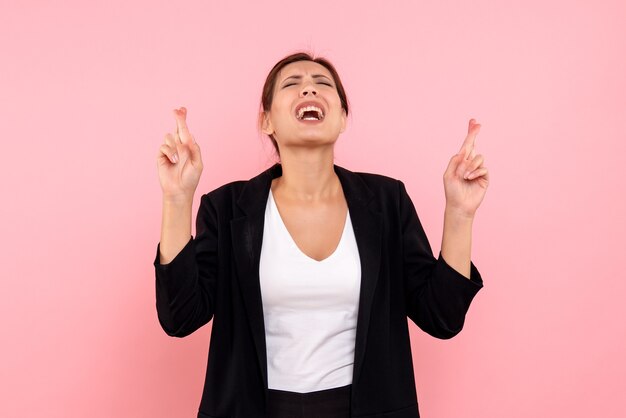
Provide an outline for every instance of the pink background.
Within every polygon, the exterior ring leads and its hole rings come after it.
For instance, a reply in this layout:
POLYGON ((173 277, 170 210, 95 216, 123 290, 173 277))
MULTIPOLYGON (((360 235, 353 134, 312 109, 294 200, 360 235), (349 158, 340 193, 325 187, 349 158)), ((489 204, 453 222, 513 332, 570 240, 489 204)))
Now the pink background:
POLYGON ((626 373, 626 313, 624 161, 626 154, 626 4, 622 1, 478 1, 398 2, 386 7, 354 1, 172 2, 119 1, 3 2, 0 8, 0 119, 2 123, 1 314, 2 320, 0 417, 193 417, 197 410, 203 385, 211 325, 182 340, 166 336, 156 316, 153 261, 160 234, 161 196, 155 157, 166 132, 175 130, 173 107, 189 108, 188 124, 202 148, 205 167, 194 205, 194 220, 200 195, 228 181, 250 178, 274 162, 271 144, 255 127, 263 79, 276 60, 301 48, 330 58, 341 74, 353 112, 336 148, 336 163, 352 170, 382 173, 405 181, 435 252, 440 249, 444 202, 442 175, 450 157, 459 149, 472 116, 483 125, 475 143, 491 173, 491 184, 474 224, 472 259, 484 275, 485 286, 471 305, 464 330, 452 340, 435 340, 410 322, 420 411, 425 418, 506 417, 626 417, 622 399, 626 373))

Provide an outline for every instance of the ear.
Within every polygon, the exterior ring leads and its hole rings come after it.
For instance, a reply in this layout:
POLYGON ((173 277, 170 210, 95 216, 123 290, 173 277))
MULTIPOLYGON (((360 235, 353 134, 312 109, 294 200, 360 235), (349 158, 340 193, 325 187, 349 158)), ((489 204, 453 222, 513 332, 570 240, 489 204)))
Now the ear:
POLYGON ((274 133, 274 129, 271 123, 270 117, 269 116, 269 112, 261 111, 259 117, 259 118, 261 122, 261 128, 262 132, 269 136, 270 135, 274 133))
POLYGON ((347 117, 345 109, 342 108, 341 125, 340 133, 342 133, 345 131, 347 122, 347 117))

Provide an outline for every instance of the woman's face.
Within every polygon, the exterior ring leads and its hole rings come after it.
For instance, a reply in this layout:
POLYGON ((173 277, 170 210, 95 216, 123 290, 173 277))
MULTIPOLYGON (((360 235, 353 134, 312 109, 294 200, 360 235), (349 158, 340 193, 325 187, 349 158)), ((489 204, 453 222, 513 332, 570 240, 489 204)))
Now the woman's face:
POLYGON ((342 107, 335 83, 330 72, 323 65, 310 61, 298 61, 285 66, 279 73, 276 80, 272 105, 270 111, 263 114, 263 132, 268 135, 273 134, 280 148, 292 146, 308 146, 328 144, 332 144, 345 129, 346 125, 346 114, 342 107), (309 109, 304 112, 300 109, 309 109))

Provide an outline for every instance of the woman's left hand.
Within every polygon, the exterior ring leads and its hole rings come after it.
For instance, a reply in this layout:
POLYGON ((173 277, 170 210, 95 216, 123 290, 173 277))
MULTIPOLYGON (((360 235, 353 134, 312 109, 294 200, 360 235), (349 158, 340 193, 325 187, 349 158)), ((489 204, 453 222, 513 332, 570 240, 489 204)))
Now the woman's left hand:
POLYGON ((446 200, 446 210, 450 210, 463 216, 473 217, 476 211, 483 199, 487 189, 489 181, 489 175, 486 167, 484 167, 484 157, 480 154, 476 155, 474 149, 475 139, 480 129, 481 125, 476 123, 475 119, 470 119, 468 129, 468 133, 458 154, 454 155, 451 159, 443 177, 446 200))

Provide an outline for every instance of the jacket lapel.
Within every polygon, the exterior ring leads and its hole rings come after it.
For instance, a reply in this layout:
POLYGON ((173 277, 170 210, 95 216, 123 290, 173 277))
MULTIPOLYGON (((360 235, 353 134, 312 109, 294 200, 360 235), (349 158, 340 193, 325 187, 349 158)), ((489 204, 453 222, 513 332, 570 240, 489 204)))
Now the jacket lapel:
MULTIPOLYGON (((246 214, 231 221, 231 231, 236 268, 244 302, 252 332, 258 359, 266 388, 268 387, 266 347, 263 311, 259 275, 259 268, 263 234, 265 209, 272 179, 282 175, 282 166, 278 163, 246 182, 237 204, 246 214)), ((334 164, 334 169, 340 180, 350 215, 359 253, 361 268, 361 284, 355 346, 355 356, 353 372, 353 383, 358 381, 364 358, 373 297, 379 275, 381 253, 382 217, 372 200, 373 193, 357 174, 334 164)))

